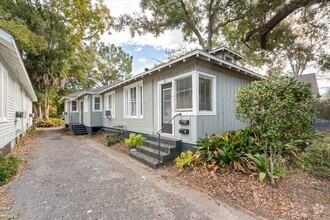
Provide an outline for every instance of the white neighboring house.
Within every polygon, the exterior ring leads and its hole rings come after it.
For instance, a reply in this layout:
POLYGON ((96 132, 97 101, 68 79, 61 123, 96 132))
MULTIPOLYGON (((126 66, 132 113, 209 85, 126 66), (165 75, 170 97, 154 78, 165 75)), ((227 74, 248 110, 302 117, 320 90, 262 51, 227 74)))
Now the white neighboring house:
POLYGON ((36 102, 37 98, 25 67, 20 53, 13 37, 6 32, 0 29, 0 152, 5 155, 9 153, 19 137, 25 134, 27 130, 32 124, 32 102, 36 102))

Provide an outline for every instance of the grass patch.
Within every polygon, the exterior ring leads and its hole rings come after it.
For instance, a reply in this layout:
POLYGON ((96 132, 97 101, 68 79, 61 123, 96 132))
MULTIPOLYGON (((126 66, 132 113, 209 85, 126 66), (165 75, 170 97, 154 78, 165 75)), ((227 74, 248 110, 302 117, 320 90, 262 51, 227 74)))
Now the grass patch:
POLYGON ((11 156, 3 157, 1 155, 0 160, 0 186, 5 184, 8 180, 17 173, 22 162, 22 159, 18 157, 10 155, 11 156))

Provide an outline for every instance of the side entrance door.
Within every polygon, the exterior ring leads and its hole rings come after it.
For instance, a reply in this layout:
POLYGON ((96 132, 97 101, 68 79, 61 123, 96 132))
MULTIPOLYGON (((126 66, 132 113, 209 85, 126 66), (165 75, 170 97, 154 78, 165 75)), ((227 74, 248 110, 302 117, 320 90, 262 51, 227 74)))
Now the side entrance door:
POLYGON ((168 122, 172 117, 172 83, 168 83, 161 86, 161 125, 162 127, 165 126, 164 130, 163 128, 163 133, 172 134, 172 122, 166 125, 168 122))

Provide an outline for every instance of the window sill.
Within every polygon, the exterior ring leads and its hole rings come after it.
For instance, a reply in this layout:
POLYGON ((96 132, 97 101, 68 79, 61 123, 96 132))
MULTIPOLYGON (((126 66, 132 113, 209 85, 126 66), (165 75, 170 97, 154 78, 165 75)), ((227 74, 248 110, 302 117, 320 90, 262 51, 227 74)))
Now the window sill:
POLYGON ((103 110, 93 110, 93 112, 103 112, 103 110))
POLYGON ((125 119, 143 119, 144 117, 143 116, 137 117, 139 116, 124 116, 125 119))

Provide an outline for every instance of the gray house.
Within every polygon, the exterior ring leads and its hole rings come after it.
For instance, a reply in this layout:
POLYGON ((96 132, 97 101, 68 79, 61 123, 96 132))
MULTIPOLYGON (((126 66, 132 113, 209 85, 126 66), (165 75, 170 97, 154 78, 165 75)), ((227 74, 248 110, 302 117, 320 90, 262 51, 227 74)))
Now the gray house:
POLYGON ((245 125, 236 119, 235 112, 234 98, 239 88, 248 86, 252 81, 260 79, 261 76, 237 65, 236 61, 244 57, 227 48, 223 47, 208 53, 200 50, 196 50, 176 59, 146 71, 127 80, 102 87, 70 95, 61 99, 65 102, 65 123, 71 127, 78 126, 78 133, 86 127, 85 132, 92 133, 100 129, 122 133, 127 136, 130 132, 140 133, 146 136, 148 140, 134 152, 130 154, 143 162, 153 166, 172 158, 183 150, 192 149, 198 140, 208 134, 214 134, 241 128, 245 125), (160 132, 161 152, 158 156, 158 136, 160 132), (160 161, 157 160, 160 155, 160 161))
POLYGON ((37 98, 26 70, 22 59, 13 37, 4 31, 0 29, 0 152, 5 155, 9 153, 11 149, 15 144, 18 138, 26 133, 26 131, 32 124, 32 102, 37 101, 37 98))

